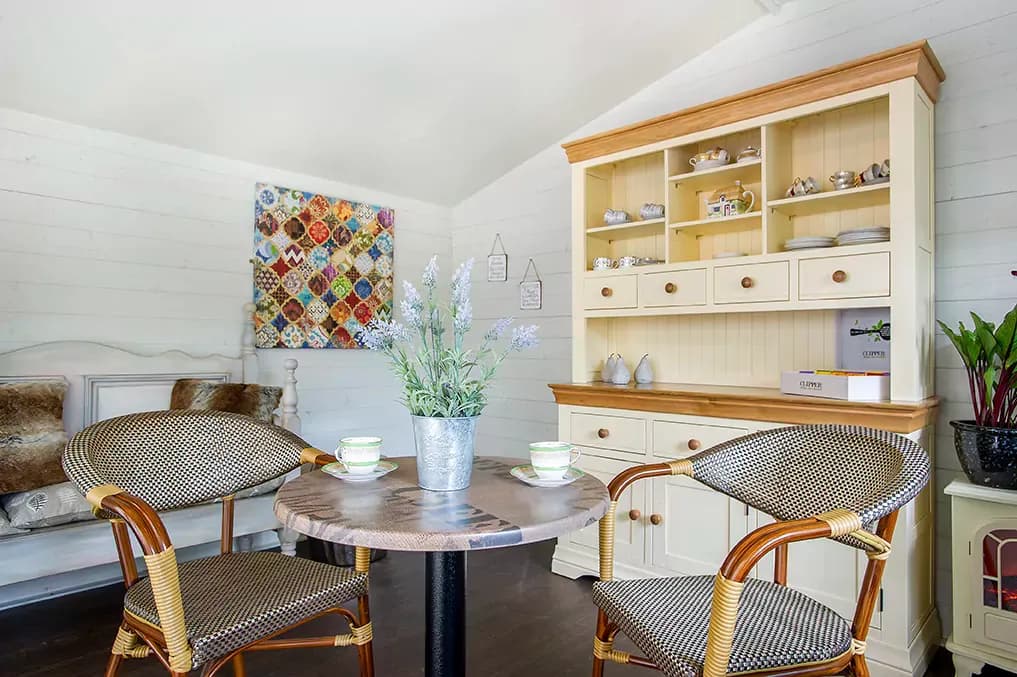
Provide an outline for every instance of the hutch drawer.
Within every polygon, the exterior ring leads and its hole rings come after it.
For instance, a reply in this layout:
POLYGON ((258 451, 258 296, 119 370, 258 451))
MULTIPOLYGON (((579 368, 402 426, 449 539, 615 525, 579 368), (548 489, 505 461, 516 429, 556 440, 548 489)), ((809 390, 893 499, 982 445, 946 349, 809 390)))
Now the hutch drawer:
POLYGON ((584 284, 583 300, 584 308, 588 310, 601 309, 635 308, 637 304, 637 280, 635 275, 587 279, 584 284))
POLYGON ((715 267, 715 302, 719 304, 724 303, 734 303, 780 301, 789 301, 789 266, 787 261, 742 265, 715 267))
POLYGON ((679 458, 686 457, 721 443, 747 434, 748 430, 743 428, 731 428, 719 426, 656 420, 652 422, 652 455, 670 458, 679 458))
POLYGON ((646 423, 644 418, 631 418, 611 415, 574 413, 571 416, 571 442, 578 445, 602 448, 626 452, 643 454, 646 449, 646 423))
POLYGON ((661 273, 651 273, 639 275, 638 288, 638 296, 643 306, 674 306, 705 305, 707 301, 706 286, 706 281, 707 272, 705 268, 661 273))
POLYGON ((890 256, 888 252, 878 253, 808 259, 804 259, 799 262, 799 298, 805 300, 890 296, 890 256))

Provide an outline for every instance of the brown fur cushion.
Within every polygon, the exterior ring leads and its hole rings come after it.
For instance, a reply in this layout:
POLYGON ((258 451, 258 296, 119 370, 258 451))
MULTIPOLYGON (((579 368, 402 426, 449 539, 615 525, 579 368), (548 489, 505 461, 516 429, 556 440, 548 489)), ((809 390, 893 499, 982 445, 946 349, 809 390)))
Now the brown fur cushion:
POLYGON ((273 423, 273 413, 278 406, 282 395, 282 388, 252 384, 229 384, 209 382, 198 379, 180 379, 174 385, 171 396, 170 409, 181 409, 214 410, 243 414, 268 423, 273 423))
POLYGON ((67 481, 61 466, 61 456, 67 443, 62 421, 63 401, 68 384, 58 381, 35 381, 28 382, 0 384, 0 494, 31 490, 48 485, 67 481))

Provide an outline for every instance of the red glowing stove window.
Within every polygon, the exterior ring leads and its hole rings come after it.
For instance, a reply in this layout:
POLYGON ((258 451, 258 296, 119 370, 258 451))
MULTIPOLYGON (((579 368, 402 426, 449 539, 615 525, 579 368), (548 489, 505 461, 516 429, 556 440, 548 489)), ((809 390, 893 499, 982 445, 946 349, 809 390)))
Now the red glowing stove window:
POLYGON ((991 531, 984 537, 982 545, 983 563, 983 604, 987 607, 1000 609, 1017 613, 1017 529, 1000 529, 991 531))

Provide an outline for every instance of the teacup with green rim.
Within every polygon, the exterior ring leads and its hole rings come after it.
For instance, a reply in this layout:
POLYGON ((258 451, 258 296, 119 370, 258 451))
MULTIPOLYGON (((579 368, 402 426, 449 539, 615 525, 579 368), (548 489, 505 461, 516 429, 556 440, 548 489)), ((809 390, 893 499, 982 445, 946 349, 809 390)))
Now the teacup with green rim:
POLYGON ((351 475, 366 475, 374 472, 380 460, 382 441, 382 437, 360 436, 341 438, 339 448, 339 459, 351 475))
POLYGON ((544 480, 556 480, 563 479, 567 472, 580 456, 580 451, 567 442, 557 441, 534 442, 529 445, 531 465, 538 478, 544 480))

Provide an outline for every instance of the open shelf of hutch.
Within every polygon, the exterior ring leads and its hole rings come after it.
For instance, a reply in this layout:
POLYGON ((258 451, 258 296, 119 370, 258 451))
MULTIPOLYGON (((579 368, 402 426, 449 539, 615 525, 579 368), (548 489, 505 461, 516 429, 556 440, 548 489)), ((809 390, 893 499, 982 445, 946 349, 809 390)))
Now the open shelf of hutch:
MULTIPOLYGON (((944 74, 926 42, 919 42, 731 97, 564 144, 573 175, 573 295, 572 383, 551 385, 559 406, 560 436, 583 448, 580 465, 606 481, 629 465, 683 456, 751 431, 795 423, 834 422, 884 428, 918 439, 932 454, 933 394, 933 109, 944 74), (847 309, 877 309, 889 315, 893 330, 890 401, 859 403, 781 395, 778 386, 782 370, 838 368, 837 316, 847 309), (802 236, 835 236, 842 231, 873 226, 890 227, 890 241, 819 249, 785 251, 785 241, 802 236), (617 386, 598 382, 603 361, 618 352, 631 364, 649 352, 657 383, 617 386), (857 171, 889 159, 892 180, 836 192, 827 177, 840 170, 857 171), (695 171, 689 159, 719 146, 733 159, 748 145, 759 150, 759 158, 695 171), (644 202, 665 204, 665 218, 605 227, 606 209, 624 209, 635 219, 644 202), (656 257, 662 264, 592 272, 594 257, 656 257), (711 219, 706 203, 718 191, 743 195, 746 203, 711 219), (789 185, 811 175, 823 191, 788 198, 789 185)), ((619 504, 615 571, 618 576, 713 574, 738 539, 770 518, 680 477, 637 484, 619 504)), ((873 674, 921 675, 939 639, 933 580, 934 504, 931 487, 903 510, 895 542, 906 544, 894 553, 884 579, 883 605, 873 617, 868 653, 873 674)), ((791 547, 789 582, 850 618, 865 562, 833 542, 791 547)), ((592 528, 559 540, 552 569, 570 577, 597 573, 596 533, 592 528)))

